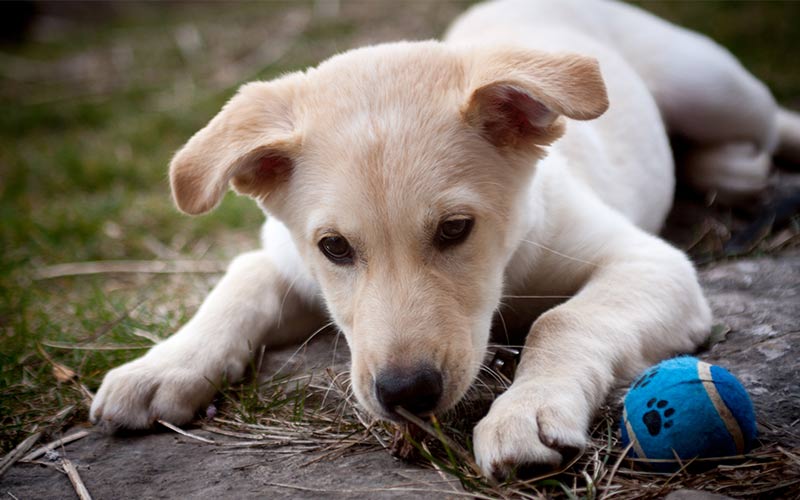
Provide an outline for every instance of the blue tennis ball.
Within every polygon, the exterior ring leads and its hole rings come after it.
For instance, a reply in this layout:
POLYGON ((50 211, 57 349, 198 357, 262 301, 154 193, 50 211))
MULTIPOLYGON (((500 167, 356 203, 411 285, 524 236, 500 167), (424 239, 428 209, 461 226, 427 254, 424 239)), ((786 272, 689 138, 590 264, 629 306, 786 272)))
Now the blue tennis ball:
POLYGON ((680 465, 675 456, 683 460, 740 455, 751 450, 757 436, 755 417, 751 400, 741 383, 725 369, 701 361, 694 357, 684 356, 664 361, 650 368, 635 380, 625 399, 621 426, 622 444, 627 447, 632 440, 631 456, 646 459, 665 459, 675 461, 670 463, 653 462, 653 468, 664 471, 676 470, 680 465))

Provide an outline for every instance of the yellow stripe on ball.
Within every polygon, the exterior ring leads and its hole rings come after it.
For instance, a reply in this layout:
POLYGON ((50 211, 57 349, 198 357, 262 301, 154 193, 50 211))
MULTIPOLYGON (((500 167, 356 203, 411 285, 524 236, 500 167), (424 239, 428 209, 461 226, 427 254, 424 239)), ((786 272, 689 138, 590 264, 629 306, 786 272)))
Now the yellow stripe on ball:
POLYGON ((711 365, 700 360, 697 365, 698 373, 698 377, 702 382, 707 393, 713 405, 734 441, 738 454, 744 453, 744 437, 737 421, 730 410, 722 399, 715 385, 711 372, 711 365))
POLYGON ((627 413, 627 408, 623 407, 623 421, 626 427, 627 433, 629 437, 631 443, 635 452, 639 458, 648 459, 642 448, 638 440, 638 438, 631 425, 628 418, 627 413))

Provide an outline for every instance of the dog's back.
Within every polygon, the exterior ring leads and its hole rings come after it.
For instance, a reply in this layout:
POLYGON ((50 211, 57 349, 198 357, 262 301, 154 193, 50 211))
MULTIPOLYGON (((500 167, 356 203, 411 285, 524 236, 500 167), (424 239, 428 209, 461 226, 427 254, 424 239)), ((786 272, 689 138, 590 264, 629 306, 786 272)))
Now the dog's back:
MULTIPOLYGON (((606 116, 588 126, 602 129, 611 128, 619 140, 608 142, 614 148, 606 154, 615 158, 611 177, 616 172, 629 183, 637 167, 625 168, 624 161, 630 161, 639 167, 650 164, 663 153, 661 146, 649 140, 641 126, 650 122, 649 105, 634 82, 642 81, 657 105, 670 134, 680 137, 692 146, 681 162, 688 180, 698 188, 732 199, 757 193, 764 188, 773 155, 778 148, 789 150, 800 141, 800 122, 795 115, 780 110, 766 86, 746 71, 729 52, 705 36, 683 29, 627 4, 604 0, 541 0, 534 2, 518 0, 500 0, 477 6, 462 16, 451 28, 447 39, 456 42, 482 43, 487 42, 522 44, 541 49, 589 54, 600 60, 612 105, 606 116), (639 76, 634 79, 618 62, 619 57, 639 76), (633 145, 633 150, 618 150, 633 145), (612 123, 617 115, 620 122, 612 123)), ((661 175, 664 162, 658 162, 641 186, 636 183, 639 200, 642 192, 648 192, 646 208, 631 202, 632 211, 621 205, 615 206, 643 227, 649 228, 655 217, 640 219, 635 216, 642 209, 660 213, 666 193, 671 191, 671 184, 661 175)), ((604 175, 590 173, 595 191, 606 200, 618 200, 620 193, 604 194, 614 182, 604 175)), ((590 168, 599 169, 595 160, 590 168)))

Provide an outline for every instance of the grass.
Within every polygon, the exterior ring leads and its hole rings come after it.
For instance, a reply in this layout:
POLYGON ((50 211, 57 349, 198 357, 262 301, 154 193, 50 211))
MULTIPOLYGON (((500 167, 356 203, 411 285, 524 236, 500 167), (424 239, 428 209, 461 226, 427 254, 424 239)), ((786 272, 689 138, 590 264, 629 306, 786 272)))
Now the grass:
MULTIPOLYGON (((51 434, 87 419, 87 391, 95 391, 107 369, 143 354, 143 350, 187 321, 217 277, 212 274, 70 276, 46 280, 33 280, 33 271, 55 264, 101 260, 226 259, 255 245, 262 216, 249 200, 229 194, 216 213, 190 220, 171 207, 165 169, 171 154, 215 113, 241 82, 256 78, 268 78, 313 64, 339 50, 373 41, 436 36, 463 5, 452 3, 345 3, 338 16, 328 17, 312 2, 234 4, 116 4, 74 12, 67 8, 51 12, 25 44, 0 48, 0 265, 0 454, 9 450, 37 429, 51 434)), ((396 438, 394 429, 370 422, 351 403, 346 386, 336 374, 326 373, 321 378, 264 380, 224 389, 216 421, 204 424, 229 432, 313 441, 331 446, 331 454, 352 446, 387 446, 396 438)), ((799 7, 791 2, 646 2, 645 7, 722 40, 786 103, 800 104, 800 79, 791 48, 800 40, 796 22, 799 7)), ((592 448, 574 468, 555 479, 493 486, 476 476, 465 459, 436 437, 409 434, 413 458, 457 477, 464 486, 495 496, 543 492, 591 498, 600 492, 620 451, 610 421, 603 416, 597 425, 592 448)), ((432 428, 469 450, 470 421, 444 421, 432 428)), ((649 482, 654 496, 668 490, 670 479, 639 475, 628 467, 616 471, 616 481, 649 482)))

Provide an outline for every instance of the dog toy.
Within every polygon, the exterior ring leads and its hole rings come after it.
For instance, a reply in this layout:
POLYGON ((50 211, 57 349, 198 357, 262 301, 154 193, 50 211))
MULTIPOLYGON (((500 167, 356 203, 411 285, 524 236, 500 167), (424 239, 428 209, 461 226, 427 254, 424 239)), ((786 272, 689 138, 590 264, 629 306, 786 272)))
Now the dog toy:
POLYGON ((622 443, 626 447, 632 442, 630 456, 654 461, 649 464, 655 469, 663 471, 678 470, 681 461, 697 458, 723 457, 742 454, 751 450, 757 435, 754 411, 750 398, 741 383, 725 369, 688 356, 683 356, 664 361, 650 368, 635 380, 625 399, 621 426, 622 443))

